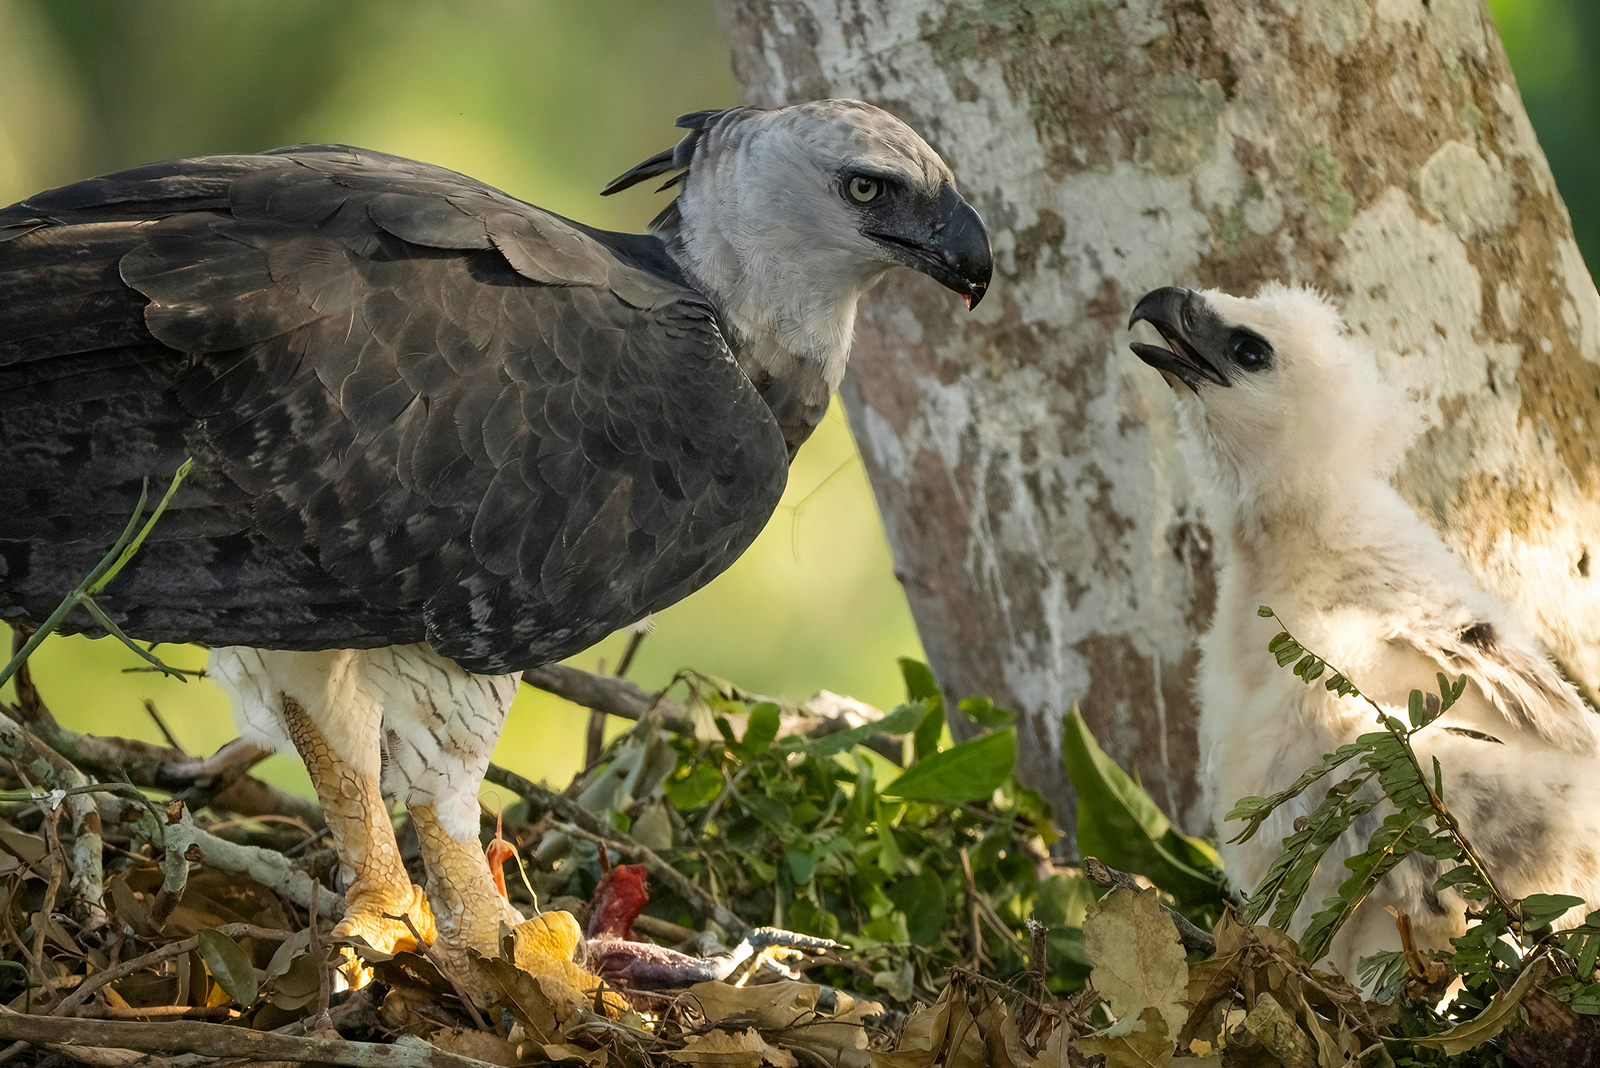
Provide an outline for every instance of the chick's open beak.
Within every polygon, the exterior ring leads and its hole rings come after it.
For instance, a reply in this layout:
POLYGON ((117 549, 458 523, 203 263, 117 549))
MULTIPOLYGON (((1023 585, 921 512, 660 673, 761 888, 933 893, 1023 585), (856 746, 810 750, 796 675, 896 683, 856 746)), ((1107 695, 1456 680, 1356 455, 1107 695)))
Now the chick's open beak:
POLYGON ((1129 329, 1142 320, 1152 325, 1166 343, 1166 347, 1139 342, 1131 343, 1130 348, 1142 361, 1157 369, 1174 375, 1195 391, 1201 382, 1226 387, 1231 385, 1229 379, 1201 353, 1194 337, 1195 323, 1209 311, 1200 295, 1186 288, 1164 287, 1146 294, 1136 305, 1129 320, 1129 329))

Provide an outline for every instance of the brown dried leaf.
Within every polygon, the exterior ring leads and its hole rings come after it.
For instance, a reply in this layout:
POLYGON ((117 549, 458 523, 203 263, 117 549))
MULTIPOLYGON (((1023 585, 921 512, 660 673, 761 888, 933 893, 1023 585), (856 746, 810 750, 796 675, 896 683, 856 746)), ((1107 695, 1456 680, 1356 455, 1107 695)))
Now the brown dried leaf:
POLYGON ((550 1043, 541 1047, 546 1057, 554 1061, 565 1061, 574 1060, 579 1061, 592 1068, 605 1068, 610 1058, 608 1051, 604 1049, 590 1049, 574 1045, 550 1043))
POLYGON ((937 1063, 949 1068, 980 1068, 984 1065, 985 1043, 970 1007, 967 992, 960 982, 952 981, 933 1005, 919 1008, 908 1019, 895 1051, 871 1054, 872 1068, 932 1068, 937 1063))
POLYGON ((1494 1038, 1516 1018, 1516 1009, 1530 988, 1546 972, 1547 960, 1541 957, 1526 968, 1512 986, 1496 995, 1478 1016, 1437 1035, 1409 1039, 1415 1044, 1442 1050, 1448 1056, 1456 1056, 1494 1038))
POLYGON ((708 1022, 754 1026, 785 1047, 811 1053, 825 1063, 842 1066, 870 1064, 864 1018, 883 1013, 883 1005, 874 1001, 858 1000, 835 990, 832 1014, 820 1010, 823 991, 815 984, 797 981, 785 981, 740 989, 720 982, 704 982, 689 989, 708 1022))
POLYGON ((43 863, 49 852, 48 844, 39 836, 25 833, 7 824, 0 824, 0 848, 13 855, 34 869, 35 873, 44 876, 48 874, 48 863, 43 863))
POLYGON ((427 1038, 431 1044, 446 1052, 498 1065, 511 1066, 521 1063, 517 1047, 497 1035, 473 1029, 445 1028, 435 1032, 427 1038))
POLYGON ((738 1033, 716 1029, 704 1035, 691 1035, 686 1038, 684 1050, 668 1052, 667 1057, 682 1063, 701 1065, 724 1065, 730 1068, 758 1068, 765 1063, 776 1068, 798 1068, 799 1062, 791 1052, 769 1045, 753 1028, 738 1033))
POLYGON ((1070 1037, 1072 1032, 1070 1027, 1058 1024, 1037 1057, 1033 1062, 1031 1068, 1075 1068, 1070 1037))
POLYGON ((1089 905, 1083 927, 1087 953, 1093 964, 1090 983, 1106 999, 1116 1017, 1141 1019, 1145 1008, 1156 1008, 1164 1022, 1164 1039, 1173 1041, 1189 1015, 1184 1006, 1188 977, 1187 960, 1172 922, 1160 909, 1158 891, 1152 888, 1137 894, 1119 887, 1102 899, 1089 905))
POLYGON ((1316 1068, 1316 1057, 1311 1040, 1297 1022, 1271 994, 1263 994, 1242 1022, 1245 1029, 1286 1068, 1316 1068))
POLYGON ((149 917, 148 902, 138 897, 124 876, 119 874, 108 880, 108 889, 114 911, 121 921, 134 929, 135 933, 145 938, 160 938, 149 917))
POLYGON ((475 985, 488 992, 490 1008, 506 1008, 523 1028, 529 1040, 540 1044, 557 1043, 562 1037, 558 1007, 537 978, 507 961, 469 952, 471 965, 479 982, 475 985))
POLYGON ((1081 1038, 1076 1042, 1079 1052, 1086 1055, 1101 1054, 1105 1056, 1104 1068, 1165 1068, 1173 1062, 1174 1046, 1167 1036, 1165 1019, 1155 1006, 1146 1006, 1137 1018, 1125 1017, 1105 1032, 1081 1038))

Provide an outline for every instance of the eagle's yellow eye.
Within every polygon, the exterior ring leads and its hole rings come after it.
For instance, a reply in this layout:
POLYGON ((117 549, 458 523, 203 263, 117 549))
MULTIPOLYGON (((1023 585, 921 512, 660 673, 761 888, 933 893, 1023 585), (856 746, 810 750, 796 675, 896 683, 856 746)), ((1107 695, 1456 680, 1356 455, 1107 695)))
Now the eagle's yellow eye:
POLYGON ((882 184, 879 180, 862 176, 858 176, 851 179, 848 187, 851 197, 858 202, 865 203, 873 201, 880 195, 882 184))

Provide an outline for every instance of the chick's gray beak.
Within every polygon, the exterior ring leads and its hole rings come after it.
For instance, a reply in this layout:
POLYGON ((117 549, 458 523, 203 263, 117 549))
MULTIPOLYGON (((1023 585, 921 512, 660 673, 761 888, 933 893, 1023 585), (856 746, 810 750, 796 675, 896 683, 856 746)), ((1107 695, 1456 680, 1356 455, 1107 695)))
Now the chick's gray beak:
POLYGON ((1214 364, 1203 356, 1195 336, 1197 323, 1214 319, 1215 315, 1196 292, 1178 287, 1163 287, 1147 294, 1136 304, 1129 321, 1129 330, 1140 321, 1151 323, 1166 343, 1166 347, 1133 341, 1130 348, 1142 361, 1159 370, 1175 375, 1195 392, 1200 381, 1226 387, 1232 384, 1214 364))

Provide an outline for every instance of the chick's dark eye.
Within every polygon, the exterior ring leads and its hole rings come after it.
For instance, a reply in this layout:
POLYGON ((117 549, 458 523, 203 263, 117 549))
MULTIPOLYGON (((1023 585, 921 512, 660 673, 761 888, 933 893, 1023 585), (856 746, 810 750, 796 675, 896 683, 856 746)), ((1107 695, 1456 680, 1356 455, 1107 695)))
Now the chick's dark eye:
POLYGON ((863 176, 855 176, 848 182, 848 192, 852 199, 860 203, 870 203, 879 197, 882 191, 883 185, 881 181, 877 179, 863 176))
POLYGON ((1271 346, 1263 339, 1254 334, 1236 333, 1229 339, 1228 346, 1230 355, 1237 364, 1247 370, 1259 370, 1269 365, 1273 354, 1271 346))

